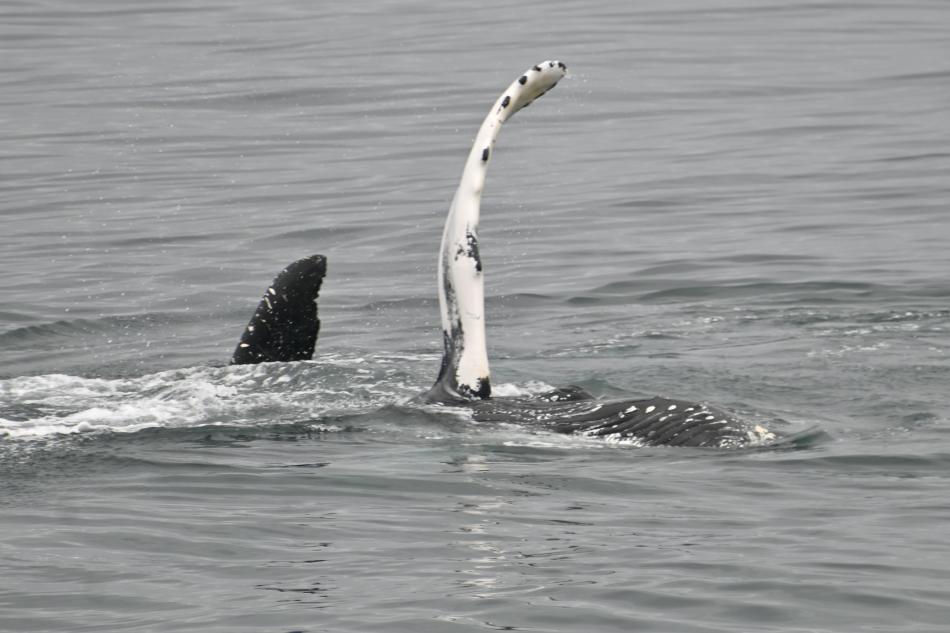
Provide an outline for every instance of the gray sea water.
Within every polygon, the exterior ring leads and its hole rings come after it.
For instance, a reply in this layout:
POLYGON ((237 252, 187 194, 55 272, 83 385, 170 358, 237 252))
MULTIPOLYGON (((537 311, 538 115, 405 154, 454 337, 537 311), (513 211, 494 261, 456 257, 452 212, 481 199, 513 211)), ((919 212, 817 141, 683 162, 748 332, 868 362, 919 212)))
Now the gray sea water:
POLYGON ((945 632, 950 624, 950 419, 947 405, 950 374, 950 4, 942 0, 801 2, 760 0, 556 2, 151 2, 0 1, 0 631, 380 631, 945 632), (772 418, 791 433, 818 424, 826 437, 793 450, 650 449, 493 425, 407 404, 435 379, 441 347, 434 278, 442 222, 477 126, 499 92, 526 68, 546 58, 567 62, 569 77, 505 128, 491 166, 479 233, 487 277, 489 349, 496 392, 516 396, 571 382, 601 397, 678 396, 772 418), (230 353, 267 283, 285 264, 316 252, 331 262, 320 303, 323 330, 313 362, 227 367, 230 353))

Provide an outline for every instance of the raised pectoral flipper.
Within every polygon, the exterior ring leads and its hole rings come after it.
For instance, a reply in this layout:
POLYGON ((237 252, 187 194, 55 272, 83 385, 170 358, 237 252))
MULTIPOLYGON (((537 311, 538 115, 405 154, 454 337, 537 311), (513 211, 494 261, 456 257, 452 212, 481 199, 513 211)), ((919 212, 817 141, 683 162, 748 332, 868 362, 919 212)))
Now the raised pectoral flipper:
POLYGON ((438 269, 438 287, 444 345, 444 353, 440 372, 435 384, 426 396, 429 401, 469 401, 490 398, 491 389, 485 330, 483 269, 478 247, 478 229, 481 196, 487 171, 501 127, 511 116, 554 87, 566 72, 566 66, 558 61, 545 61, 525 71, 499 96, 481 125, 464 167, 460 183, 450 207, 441 242, 438 269))

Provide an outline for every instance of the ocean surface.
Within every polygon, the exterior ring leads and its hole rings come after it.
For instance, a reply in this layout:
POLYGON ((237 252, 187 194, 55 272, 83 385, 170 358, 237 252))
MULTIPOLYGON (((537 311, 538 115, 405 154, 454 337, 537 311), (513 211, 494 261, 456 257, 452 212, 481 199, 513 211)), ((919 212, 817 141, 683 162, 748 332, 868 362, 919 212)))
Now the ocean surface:
POLYGON ((804 2, 757 0, 602 2, 162 2, 0 0, 0 631, 315 632, 537 631, 542 632, 946 632, 950 628, 950 3, 941 0, 804 2), (474 421, 461 412, 415 406, 412 397, 432 385, 442 355, 434 269, 443 221, 477 126, 500 92, 531 64, 559 58, 570 70, 555 90, 511 120, 500 137, 483 200, 480 244, 487 277, 489 350, 496 394, 523 395, 574 383, 602 398, 662 396, 691 399, 771 420, 786 433, 818 426, 822 433, 803 446, 741 450, 647 448, 474 421), (229 355, 269 281, 290 261, 317 252, 330 259, 320 303, 322 332, 313 362, 228 367, 229 355))

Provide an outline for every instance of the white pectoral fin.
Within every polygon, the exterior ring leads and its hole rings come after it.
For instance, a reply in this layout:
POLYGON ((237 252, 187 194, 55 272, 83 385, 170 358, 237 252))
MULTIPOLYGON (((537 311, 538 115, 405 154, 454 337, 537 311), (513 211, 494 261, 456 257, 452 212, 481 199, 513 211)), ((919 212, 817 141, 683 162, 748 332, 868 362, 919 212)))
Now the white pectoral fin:
POLYGON ((507 121, 517 112, 530 104, 555 86, 566 73, 567 66, 558 61, 546 61, 533 67, 515 81, 501 98, 498 105, 502 107, 498 110, 502 122, 507 121), (505 100, 507 96, 508 101, 506 106, 505 100))
POLYGON ((439 296, 443 330, 444 354, 439 377, 428 396, 432 400, 488 398, 491 392, 485 328, 484 303, 484 280, 477 235, 480 211, 480 201, 487 171, 502 124, 514 114, 551 89, 566 74, 566 65, 556 61, 546 61, 530 69, 514 81, 498 99, 481 125, 464 167, 459 186, 450 207, 441 243, 439 261, 439 296))

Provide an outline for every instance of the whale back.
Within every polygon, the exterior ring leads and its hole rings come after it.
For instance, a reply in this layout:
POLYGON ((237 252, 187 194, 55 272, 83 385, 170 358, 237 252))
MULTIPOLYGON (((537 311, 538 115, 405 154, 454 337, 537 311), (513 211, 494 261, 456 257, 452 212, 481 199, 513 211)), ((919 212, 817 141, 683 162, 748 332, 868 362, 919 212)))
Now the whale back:
POLYGON ((560 390, 534 398, 500 398, 471 404, 473 419, 482 422, 517 423, 559 433, 579 435, 615 442, 626 442, 640 446, 679 446, 725 448, 770 444, 778 439, 777 435, 756 421, 741 419, 719 408, 706 404, 660 397, 624 400, 597 400, 582 392, 578 395, 569 389, 560 390))

